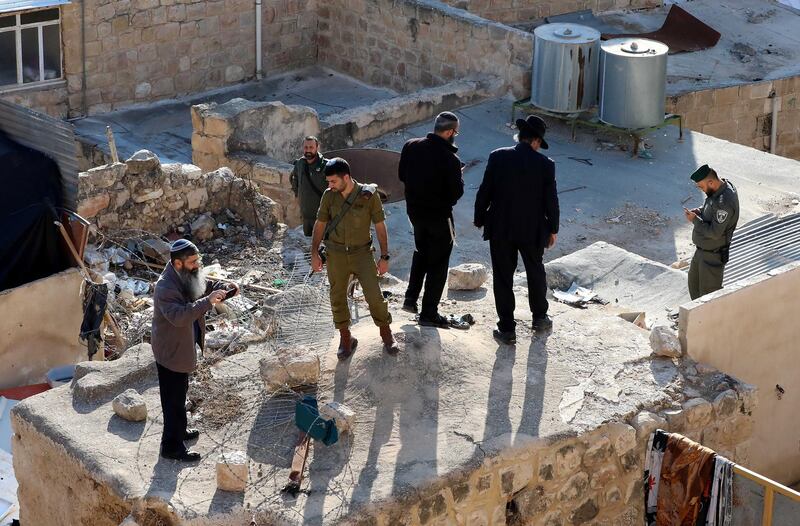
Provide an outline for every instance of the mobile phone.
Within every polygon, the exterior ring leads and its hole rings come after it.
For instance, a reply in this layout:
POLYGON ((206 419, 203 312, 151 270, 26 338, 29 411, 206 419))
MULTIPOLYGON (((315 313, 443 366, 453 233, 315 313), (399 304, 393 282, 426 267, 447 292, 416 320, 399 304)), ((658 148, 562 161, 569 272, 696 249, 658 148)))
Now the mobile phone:
POLYGON ((236 288, 232 286, 226 290, 226 294, 225 299, 228 299, 232 297, 236 294, 236 288))

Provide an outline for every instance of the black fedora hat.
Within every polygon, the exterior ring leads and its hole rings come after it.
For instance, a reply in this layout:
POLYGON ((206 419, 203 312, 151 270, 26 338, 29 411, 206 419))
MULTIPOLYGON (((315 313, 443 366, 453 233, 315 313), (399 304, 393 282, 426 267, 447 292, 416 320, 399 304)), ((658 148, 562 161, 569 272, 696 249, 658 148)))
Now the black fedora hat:
POLYGON ((550 147, 544 138, 547 126, 543 119, 535 115, 530 115, 525 119, 517 119, 515 123, 519 131, 525 131, 528 133, 533 135, 541 140, 541 148, 547 149, 550 147))

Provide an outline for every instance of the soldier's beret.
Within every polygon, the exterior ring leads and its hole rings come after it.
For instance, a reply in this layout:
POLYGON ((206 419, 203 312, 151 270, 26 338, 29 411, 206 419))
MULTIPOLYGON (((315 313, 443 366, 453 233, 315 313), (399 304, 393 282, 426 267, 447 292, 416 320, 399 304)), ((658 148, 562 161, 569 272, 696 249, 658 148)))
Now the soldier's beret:
POLYGON ((711 171, 710 167, 707 164, 700 167, 694 172, 690 176, 692 181, 699 182, 703 180, 708 176, 709 176, 711 171))

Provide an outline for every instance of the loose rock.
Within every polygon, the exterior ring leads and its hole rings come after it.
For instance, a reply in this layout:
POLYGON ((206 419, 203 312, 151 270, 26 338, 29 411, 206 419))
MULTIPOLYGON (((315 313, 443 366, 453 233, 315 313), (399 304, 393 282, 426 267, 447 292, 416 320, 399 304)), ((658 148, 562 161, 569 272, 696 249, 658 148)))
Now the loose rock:
POLYGON ((133 389, 129 389, 116 397, 112 402, 112 407, 115 413, 120 417, 126 420, 136 422, 145 420, 147 416, 147 408, 144 398, 138 392, 133 389))
POLYGON ((294 388, 304 385, 312 385, 318 382, 320 374, 320 364, 318 356, 308 349, 303 347, 278 349, 275 355, 260 359, 260 372, 266 387, 269 391, 277 390, 285 387, 294 388))
POLYGON ((238 492, 243 492, 246 487, 248 479, 248 459, 245 453, 241 451, 233 451, 221 454, 218 458, 216 466, 217 485, 218 489, 225 491, 238 492))
POLYGON ((666 326, 656 326, 651 330, 650 339, 651 347, 655 355, 664 356, 674 358, 678 358, 683 355, 683 351, 679 339, 672 329, 666 326))
POLYGON ((334 418, 339 433, 352 432, 352 429, 355 422, 355 412, 347 406, 336 402, 330 402, 322 405, 319 410, 321 416, 329 420, 334 418))
POLYGON ((213 217, 208 214, 203 214, 196 218, 191 224, 191 230, 193 237, 201 241, 206 241, 213 238, 215 225, 213 217))
POLYGON ((467 263, 449 269, 448 284, 449 288, 455 290, 475 290, 481 287, 488 279, 488 270, 484 265, 475 263, 467 263))

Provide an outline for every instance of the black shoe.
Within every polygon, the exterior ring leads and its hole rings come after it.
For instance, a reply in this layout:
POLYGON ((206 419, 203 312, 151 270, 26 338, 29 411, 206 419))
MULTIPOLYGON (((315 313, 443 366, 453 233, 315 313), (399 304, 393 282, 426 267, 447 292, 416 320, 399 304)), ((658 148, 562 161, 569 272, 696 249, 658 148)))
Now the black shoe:
POLYGON ((161 457, 167 459, 176 460, 184 462, 192 462, 199 461, 201 457, 200 453, 188 450, 181 452, 173 453, 161 452, 161 457))
POLYGON ((551 319, 546 315, 533 319, 532 328, 533 330, 538 332, 545 331, 552 329, 553 324, 551 319))
POLYGON ((196 439, 198 438, 200 433, 199 430, 192 428, 187 428, 184 435, 184 440, 191 440, 196 439))
POLYGON ((514 331, 500 331, 496 329, 493 332, 493 337, 501 343, 508 345, 514 345, 516 342, 516 335, 514 331))
POLYGON ((400 310, 414 314, 418 314, 418 308, 416 302, 405 301, 402 306, 400 310))
POLYGON ((449 320, 445 317, 439 314, 435 314, 434 316, 430 317, 423 317, 421 314, 418 319, 418 324, 422 326, 434 327, 441 328, 449 328, 450 324, 449 320))

